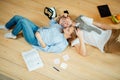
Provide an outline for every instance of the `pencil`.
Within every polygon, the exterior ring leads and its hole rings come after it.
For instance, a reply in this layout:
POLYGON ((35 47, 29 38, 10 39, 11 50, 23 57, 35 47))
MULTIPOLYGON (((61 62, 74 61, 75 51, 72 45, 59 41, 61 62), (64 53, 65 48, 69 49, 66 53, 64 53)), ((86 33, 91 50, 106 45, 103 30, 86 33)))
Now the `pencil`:
POLYGON ((55 67, 52 67, 59 72, 61 71, 55 67))

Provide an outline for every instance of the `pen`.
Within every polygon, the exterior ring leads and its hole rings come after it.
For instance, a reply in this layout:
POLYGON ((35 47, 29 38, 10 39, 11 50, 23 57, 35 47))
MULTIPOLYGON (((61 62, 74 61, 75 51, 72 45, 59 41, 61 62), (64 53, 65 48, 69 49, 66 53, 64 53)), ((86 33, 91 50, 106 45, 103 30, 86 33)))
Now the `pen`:
POLYGON ((52 67, 59 72, 61 71, 55 67, 52 67))

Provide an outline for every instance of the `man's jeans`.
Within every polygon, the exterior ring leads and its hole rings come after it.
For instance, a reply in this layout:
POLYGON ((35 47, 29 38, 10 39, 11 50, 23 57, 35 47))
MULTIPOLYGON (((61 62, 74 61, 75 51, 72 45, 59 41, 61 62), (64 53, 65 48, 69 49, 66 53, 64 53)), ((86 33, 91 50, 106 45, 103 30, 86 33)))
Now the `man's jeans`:
POLYGON ((37 27, 34 23, 27 19, 21 16, 16 15, 5 25, 7 29, 11 29, 14 25, 15 26, 12 31, 12 34, 16 36, 16 34, 17 36, 19 32, 22 31, 24 37, 27 42, 32 45, 36 45, 37 47, 38 43, 38 42, 35 36, 36 31, 38 30, 38 25, 37 27))

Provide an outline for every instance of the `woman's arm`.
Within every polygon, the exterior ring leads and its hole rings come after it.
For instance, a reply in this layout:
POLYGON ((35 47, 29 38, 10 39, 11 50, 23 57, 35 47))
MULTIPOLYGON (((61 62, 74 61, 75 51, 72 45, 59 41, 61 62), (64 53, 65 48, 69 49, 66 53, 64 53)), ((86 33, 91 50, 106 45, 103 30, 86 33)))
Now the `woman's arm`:
POLYGON ((83 33, 82 30, 81 32, 79 28, 78 30, 77 28, 76 33, 79 39, 80 43, 81 44, 78 44, 74 45, 74 46, 79 54, 84 55, 82 56, 86 56, 87 55, 86 50, 86 48, 83 37, 83 33))
POLYGON ((81 18, 86 24, 91 25, 91 24, 96 26, 97 27, 102 28, 100 29, 108 30, 112 29, 112 27, 106 24, 98 22, 93 20, 93 18, 88 17, 83 15, 82 17, 81 15, 81 18))
POLYGON ((38 32, 36 32, 35 35, 37 39, 43 48, 47 47, 46 46, 46 45, 42 39, 40 33, 38 32))
POLYGON ((113 28, 111 26, 101 23, 95 22, 94 20, 93 25, 94 25, 102 29, 107 30, 111 30, 113 28))

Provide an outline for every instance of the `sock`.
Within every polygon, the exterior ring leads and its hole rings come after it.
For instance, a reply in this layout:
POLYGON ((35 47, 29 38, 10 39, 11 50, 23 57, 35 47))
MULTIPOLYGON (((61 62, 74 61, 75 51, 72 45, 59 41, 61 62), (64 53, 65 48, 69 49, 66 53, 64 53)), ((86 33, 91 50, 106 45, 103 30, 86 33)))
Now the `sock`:
POLYGON ((11 33, 7 33, 3 36, 6 38, 11 39, 9 38, 13 39, 16 39, 17 37, 10 32, 11 33))
POLYGON ((6 25, 0 25, 0 29, 9 30, 4 26, 6 25))

